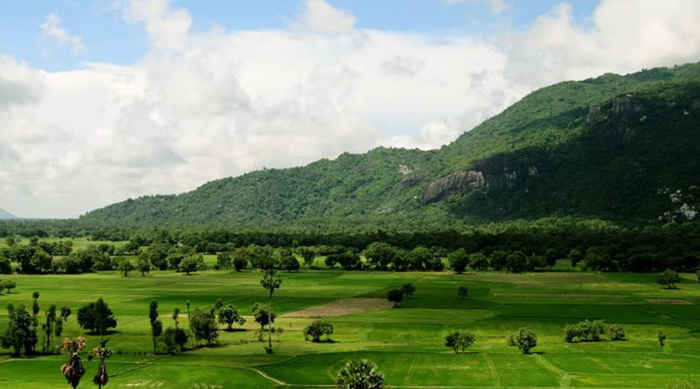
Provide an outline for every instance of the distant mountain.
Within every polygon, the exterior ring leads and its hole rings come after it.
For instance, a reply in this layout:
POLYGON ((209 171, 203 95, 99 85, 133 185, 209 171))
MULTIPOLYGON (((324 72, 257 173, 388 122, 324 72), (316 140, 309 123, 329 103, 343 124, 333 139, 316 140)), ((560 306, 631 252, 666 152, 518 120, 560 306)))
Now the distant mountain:
POLYGON ((0 220, 4 220, 17 219, 17 217, 2 209, 0 209, 0 220))
POLYGON ((673 207, 666 192, 680 190, 690 198, 700 198, 700 146, 700 63, 671 68, 656 68, 624 76, 609 74, 578 82, 563 82, 537 91, 438 150, 428 151, 380 148, 361 155, 343 154, 334 160, 321 160, 302 167, 286 169, 268 169, 210 182, 193 191, 179 195, 143 197, 129 200, 87 213, 80 219, 92 222, 130 224, 177 223, 219 224, 248 227, 364 223, 375 226, 390 225, 430 226, 518 219, 533 219, 555 215, 637 222, 656 219, 673 207))

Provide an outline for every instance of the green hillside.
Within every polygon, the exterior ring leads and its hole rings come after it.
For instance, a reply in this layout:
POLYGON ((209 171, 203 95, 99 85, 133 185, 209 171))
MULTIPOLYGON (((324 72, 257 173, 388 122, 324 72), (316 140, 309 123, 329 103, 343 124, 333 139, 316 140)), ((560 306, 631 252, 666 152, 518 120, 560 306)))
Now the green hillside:
POLYGON ((237 177, 212 181, 191 192, 169 196, 149 196, 126 201, 93 211, 80 218, 85 221, 107 223, 211 223, 233 226, 275 226, 364 223, 378 225, 398 223, 419 226, 468 223, 519 218, 539 218, 553 215, 640 222, 656 219, 672 206, 665 191, 681 190, 685 200, 699 197, 695 186, 700 184, 700 95, 700 64, 647 70, 625 76, 609 74, 579 82, 565 82, 533 92, 520 101, 439 150, 428 151, 379 148, 362 155, 343 154, 334 160, 321 160, 303 167, 257 171, 237 177))

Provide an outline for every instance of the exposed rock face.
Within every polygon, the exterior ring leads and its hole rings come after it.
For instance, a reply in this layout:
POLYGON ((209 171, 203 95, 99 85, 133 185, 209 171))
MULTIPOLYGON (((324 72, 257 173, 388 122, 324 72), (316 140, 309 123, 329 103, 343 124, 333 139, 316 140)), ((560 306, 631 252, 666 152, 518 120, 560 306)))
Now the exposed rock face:
POLYGON ((602 111, 602 109, 600 106, 596 106, 590 108, 588 113, 586 117, 586 122, 590 124, 593 123, 597 123, 602 122, 606 118, 602 111))
POLYGON ((423 194, 422 204, 426 204, 434 201, 451 194, 460 193, 468 194, 480 189, 489 187, 482 172, 471 170, 466 171, 458 171, 435 181, 428 185, 423 194))
POLYGON ((631 95, 626 95, 628 96, 618 98, 614 100, 613 107, 613 112, 618 115, 622 114, 626 114, 635 113, 641 111, 643 108, 642 104, 638 100, 633 98, 631 95))

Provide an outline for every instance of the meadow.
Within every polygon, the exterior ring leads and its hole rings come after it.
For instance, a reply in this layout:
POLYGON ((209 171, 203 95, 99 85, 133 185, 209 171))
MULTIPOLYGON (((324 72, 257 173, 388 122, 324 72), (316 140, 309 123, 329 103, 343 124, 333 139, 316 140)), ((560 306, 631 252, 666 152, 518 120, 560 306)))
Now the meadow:
MULTIPOLYGON (((101 297, 109 304, 119 322, 115 332, 107 336, 116 354, 108 361, 109 387, 231 388, 332 387, 338 371, 348 359, 366 358, 376 362, 390 387, 493 388, 499 387, 522 388, 578 387, 583 388, 664 388, 671 380, 691 376, 700 379, 700 287, 694 274, 685 274, 678 290, 666 290, 655 283, 656 274, 567 272, 563 271, 517 274, 486 272, 468 274, 321 270, 281 273, 282 283, 273 300, 273 310, 281 315, 274 323, 285 331, 273 340, 275 355, 266 355, 254 332, 259 328, 250 316, 253 303, 266 301, 258 271, 233 272, 206 270, 189 276, 171 271, 155 271, 145 276, 133 271, 127 278, 115 271, 76 275, 2 275, 1 280, 12 279, 19 285, 12 294, 0 294, 0 305, 32 305, 32 291, 40 292, 41 318, 48 305, 68 306, 74 311, 66 325, 66 337, 85 334, 77 325, 75 315, 78 308, 101 297), (221 331, 217 347, 201 347, 176 355, 153 355, 148 315, 150 300, 157 300, 164 327, 174 326, 171 315, 176 306, 182 310, 181 326, 187 327, 186 304, 209 309, 218 298, 235 305, 248 319, 243 331, 221 331), (417 292, 394 309, 387 307, 344 315, 336 310, 327 318, 335 327, 332 344, 305 341, 301 330, 315 319, 299 311, 347 298, 385 298, 387 291, 406 283, 414 284, 417 292), (565 343, 562 337, 563 326, 587 319, 601 319, 624 326, 627 340, 565 343), (538 336, 538 345, 529 356, 505 344, 508 333, 524 326, 531 328, 538 336), (477 340, 467 353, 456 354, 444 345, 444 337, 453 330, 472 330, 477 340), (469 296, 461 300, 456 293, 460 284, 469 287, 469 296), (665 347, 659 347, 657 332, 662 329, 668 336, 665 347)), ((18 388, 69 388, 58 369, 67 357, 61 355, 11 359, 8 350, 0 349, 0 386, 18 388)), ((90 381, 98 363, 85 361, 87 372, 80 387, 93 386, 90 381)), ((7 324, 7 312, 0 312, 0 332, 7 324)), ((88 349, 98 344, 98 337, 88 335, 88 349)))

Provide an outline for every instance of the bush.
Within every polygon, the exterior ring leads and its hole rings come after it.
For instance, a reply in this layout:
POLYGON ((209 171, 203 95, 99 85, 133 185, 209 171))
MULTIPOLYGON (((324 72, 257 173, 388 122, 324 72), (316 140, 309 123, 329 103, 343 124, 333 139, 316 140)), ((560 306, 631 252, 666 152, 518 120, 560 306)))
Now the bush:
POLYGON ((401 290, 407 298, 409 298, 415 293, 416 289, 416 287, 411 284, 405 284, 401 286, 401 290))
MULTIPOLYGON (((567 342, 572 342, 577 338, 581 341, 599 341, 602 334, 604 334, 605 330, 603 321, 599 320, 591 321, 585 320, 581 322, 573 325, 566 325, 564 328, 564 340, 567 342)), ((624 330, 623 335, 624 337, 624 330)))
POLYGON ((280 266, 282 270, 285 270, 289 272, 296 271, 300 270, 300 264, 296 257, 291 254, 289 254, 282 257, 280 262, 280 266))
POLYGON ((626 336, 625 332, 623 328, 623 327, 618 324, 614 324, 609 327, 610 339, 612 341, 620 341, 625 340, 626 336))
POLYGON ((102 335, 110 328, 115 328, 117 325, 117 321, 112 312, 102 298, 100 298, 95 302, 87 305, 79 309, 77 316, 78 323, 82 328, 97 334, 102 335))
POLYGON ((668 289, 676 289, 676 284, 681 282, 681 278, 676 271, 670 269, 666 269, 663 273, 659 274, 656 281, 658 285, 664 285, 668 289))
POLYGON ((167 353, 172 354, 179 354, 184 348, 188 341, 188 335, 186 331, 182 329, 178 328, 174 328, 170 327, 163 332, 159 339, 163 345, 167 353))
POLYGON ((468 287, 464 285, 461 285, 458 287, 457 294, 460 297, 458 298, 464 299, 468 297, 468 291, 469 291, 468 287))

